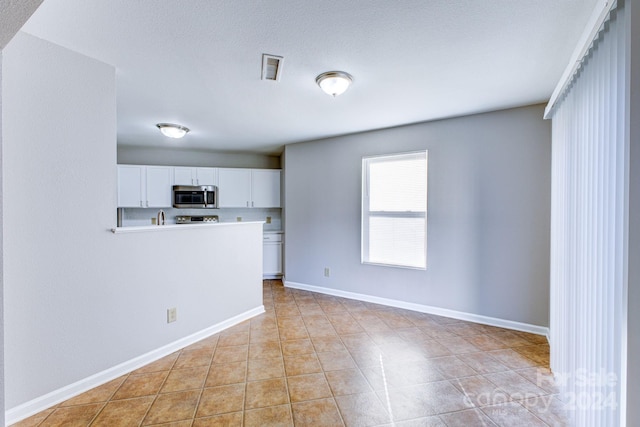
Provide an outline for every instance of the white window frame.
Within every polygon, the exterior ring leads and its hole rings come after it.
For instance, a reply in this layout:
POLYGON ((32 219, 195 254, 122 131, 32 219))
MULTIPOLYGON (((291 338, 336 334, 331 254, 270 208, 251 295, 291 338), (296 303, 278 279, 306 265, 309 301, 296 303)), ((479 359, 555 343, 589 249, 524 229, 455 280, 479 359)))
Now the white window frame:
MULTIPOLYGON (((369 174, 369 165, 374 162, 384 161, 386 159, 395 159, 403 157, 409 158, 424 155, 427 173, 428 171, 428 151, 424 150, 411 152, 372 156, 362 157, 362 195, 361 199, 362 203, 361 218, 361 263, 363 264, 419 270, 426 270, 427 262, 427 207, 428 201, 425 205, 425 211, 406 211, 402 212, 386 211, 369 211, 369 188, 370 183, 369 174), (423 218, 425 234, 424 241, 424 266, 420 266, 399 264, 388 264, 369 261, 369 217, 406 218, 423 218)), ((425 177, 425 186, 428 192, 428 172, 425 177)))

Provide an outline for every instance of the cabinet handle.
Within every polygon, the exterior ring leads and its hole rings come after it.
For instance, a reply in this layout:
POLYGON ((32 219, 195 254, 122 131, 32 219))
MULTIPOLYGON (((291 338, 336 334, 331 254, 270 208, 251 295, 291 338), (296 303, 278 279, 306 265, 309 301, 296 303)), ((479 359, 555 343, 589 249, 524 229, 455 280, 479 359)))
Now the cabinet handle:
POLYGON ((249 207, 249 201, 247 201, 246 204, 247 207, 249 207))
POLYGON ((143 202, 141 199, 140 203, 140 207, 141 207, 145 206, 143 204, 143 202))
POLYGON ((194 180, 192 177, 191 182, 192 180, 192 185, 195 185, 194 180))
POLYGON ((146 207, 149 207, 149 203, 147 199, 146 203, 146 207))
POLYGON ((253 200, 251 203, 251 207, 254 207, 254 203, 253 200))

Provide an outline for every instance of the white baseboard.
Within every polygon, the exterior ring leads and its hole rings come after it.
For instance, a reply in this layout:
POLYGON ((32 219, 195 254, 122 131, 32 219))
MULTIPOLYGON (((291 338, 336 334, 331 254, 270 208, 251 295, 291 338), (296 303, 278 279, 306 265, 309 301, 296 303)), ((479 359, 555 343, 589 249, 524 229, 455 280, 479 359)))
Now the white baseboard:
POLYGON ((483 324, 540 335, 548 336, 549 332, 549 328, 545 327, 480 315, 436 307, 397 300, 356 293, 329 288, 310 285, 282 280, 285 286, 291 288, 304 290, 373 303, 399 308, 430 314, 483 324))
POLYGON ((5 425, 10 425, 75 396, 126 374, 210 336, 251 318, 265 312, 263 305, 257 307, 195 333, 118 365, 51 392, 47 394, 5 411, 5 425))

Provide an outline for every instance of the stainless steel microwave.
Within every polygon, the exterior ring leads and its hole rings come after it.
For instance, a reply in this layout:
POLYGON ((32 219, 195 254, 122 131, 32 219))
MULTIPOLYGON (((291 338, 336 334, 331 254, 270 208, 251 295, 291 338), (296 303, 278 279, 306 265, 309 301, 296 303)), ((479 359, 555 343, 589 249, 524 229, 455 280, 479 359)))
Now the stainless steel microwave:
POLYGON ((217 187, 215 186, 179 186, 177 185, 172 188, 172 192, 173 208, 218 208, 217 187))

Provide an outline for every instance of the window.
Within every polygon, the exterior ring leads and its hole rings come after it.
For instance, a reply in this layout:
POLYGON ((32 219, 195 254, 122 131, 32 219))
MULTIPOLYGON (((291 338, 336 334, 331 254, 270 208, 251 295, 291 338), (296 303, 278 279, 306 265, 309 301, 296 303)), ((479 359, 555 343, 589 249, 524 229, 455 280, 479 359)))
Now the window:
POLYGON ((426 219, 427 197, 427 151, 420 152, 363 158, 362 169, 363 178, 362 207, 362 263, 368 263, 411 268, 426 269, 426 219))

